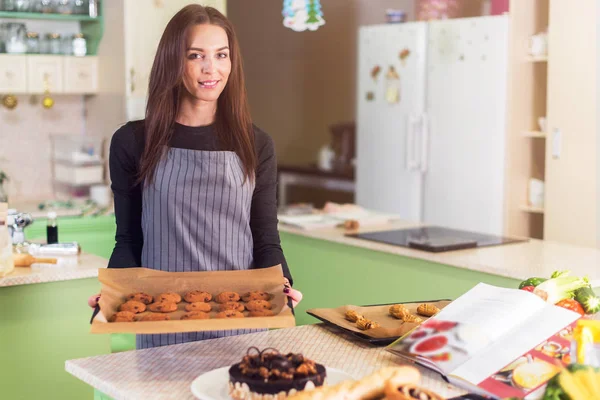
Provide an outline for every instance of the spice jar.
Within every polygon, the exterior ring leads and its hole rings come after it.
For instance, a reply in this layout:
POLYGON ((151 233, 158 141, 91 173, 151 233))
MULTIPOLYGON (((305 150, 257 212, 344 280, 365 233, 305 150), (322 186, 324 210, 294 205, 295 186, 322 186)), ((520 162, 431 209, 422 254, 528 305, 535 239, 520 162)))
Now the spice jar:
POLYGON ((33 54, 37 54, 40 53, 40 45, 39 34, 36 32, 27 32, 26 37, 27 35, 27 41, 26 39, 27 47, 27 53, 33 54))
POLYGON ((85 38, 83 34, 81 33, 77 33, 79 34, 74 34, 72 37, 72 52, 74 56, 84 57, 87 53, 87 43, 85 38))
POLYGON ((56 4, 55 8, 57 13, 66 15, 73 14, 74 8, 73 0, 56 0, 56 4))
POLYGON ((48 33, 46 36, 47 53, 52 54, 61 54, 61 35, 57 33, 48 33))

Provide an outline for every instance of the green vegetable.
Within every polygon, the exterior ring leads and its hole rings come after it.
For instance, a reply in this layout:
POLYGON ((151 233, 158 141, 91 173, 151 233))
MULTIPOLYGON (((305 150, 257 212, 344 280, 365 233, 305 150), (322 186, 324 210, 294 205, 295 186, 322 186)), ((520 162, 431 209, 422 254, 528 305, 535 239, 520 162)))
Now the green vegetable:
POLYGON ((547 279, 544 278, 535 277, 531 278, 530 278, 520 283, 519 288, 520 289, 521 289, 526 286, 533 286, 535 287, 547 280, 547 279))
POLYGON ((587 315, 588 314, 594 314, 600 311, 600 297, 596 296, 594 292, 591 287, 588 286, 575 290, 575 300, 579 302, 583 307, 587 315))
POLYGON ((555 271, 550 279, 542 283, 536 287, 533 293, 539 296, 547 302, 553 304, 555 304, 561 300, 573 298, 575 290, 585 287, 589 287, 589 283, 587 278, 583 278, 572 276, 570 276, 570 271, 555 271))

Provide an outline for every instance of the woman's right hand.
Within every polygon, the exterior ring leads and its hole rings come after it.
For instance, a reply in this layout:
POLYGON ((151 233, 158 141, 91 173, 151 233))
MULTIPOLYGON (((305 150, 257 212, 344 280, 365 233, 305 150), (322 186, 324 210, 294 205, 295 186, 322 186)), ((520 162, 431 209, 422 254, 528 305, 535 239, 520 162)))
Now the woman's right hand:
MULTIPOLYGON (((91 308, 95 308, 98 304, 100 298, 100 294, 96 294, 91 296, 88 298, 88 304, 91 308)), ((106 318, 103 314, 101 310, 100 309, 94 318, 95 319, 96 319, 100 322, 107 322, 106 318)))

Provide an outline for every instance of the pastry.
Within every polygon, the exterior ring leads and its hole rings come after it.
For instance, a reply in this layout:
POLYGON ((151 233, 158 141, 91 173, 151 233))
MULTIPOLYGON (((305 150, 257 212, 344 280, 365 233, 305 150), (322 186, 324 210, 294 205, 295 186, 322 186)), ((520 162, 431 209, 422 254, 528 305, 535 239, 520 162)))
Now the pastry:
POLYGON ((266 292, 262 291, 254 291, 247 293, 242 296, 242 301, 247 302, 255 300, 263 300, 267 301, 270 300, 270 294, 266 292))
POLYGON ((404 323, 405 322, 412 323, 419 323, 423 322, 423 319, 417 316, 410 314, 409 314, 403 318, 404 323))
POLYGON ((146 305, 147 305, 153 302, 153 298, 151 295, 141 292, 137 292, 139 293, 133 293, 127 296, 127 300, 129 301, 131 300, 140 302, 146 305))
POLYGON ((272 308, 272 304, 268 301, 262 300, 254 300, 252 301, 251 301, 246 304, 246 308, 250 311, 268 310, 272 308))
POLYGON ((387 384, 384 392, 386 400, 444 400, 442 397, 429 390, 421 388, 415 383, 402 383, 398 384, 390 380, 387 384))
POLYGON ((156 313, 147 313, 140 318, 139 321, 159 321, 170 320, 170 316, 168 314, 156 313))
POLYGON ((355 322, 360 319, 364 317, 354 310, 348 310, 347 312, 346 310, 345 317, 346 319, 352 322, 355 322))
POLYGON ((172 312, 177 311, 177 304, 173 302, 165 301, 160 301, 152 303, 148 306, 148 310, 155 312, 168 313, 172 312))
POLYGON ((228 303, 223 303, 218 305, 218 311, 235 310, 241 312, 243 312, 245 309, 244 305, 238 302, 226 302, 228 303))
POLYGON ((376 328, 380 326, 377 322, 371 321, 367 319, 363 318, 358 320, 357 320, 356 324, 359 329, 363 330, 367 330, 376 328))
POLYGON ((304 357, 303 355, 291 353, 284 355, 273 349, 267 349, 260 351, 255 347, 251 347, 248 351, 246 356, 238 363, 231 366, 229 370, 229 394, 234 400, 249 399, 276 399, 281 400, 295 393, 323 386, 326 376, 326 370, 324 366, 304 357))
POLYGON ((194 311, 209 312, 211 311, 211 307, 209 303, 203 302, 192 302, 194 303, 186 304, 185 306, 185 310, 189 312, 194 311))
POLYGON ((432 304, 420 304, 417 309, 417 313, 424 316, 430 317, 438 313, 440 310, 439 308, 432 304))
POLYGON ((209 314, 205 312, 199 311, 192 311, 184 314, 181 318, 181 320, 192 320, 205 319, 209 319, 209 314))
POLYGON ((409 310, 403 305, 399 304, 397 304, 389 307, 389 314, 398 319, 404 320, 404 317, 410 314, 409 310))
POLYGON ((249 314, 250 317, 259 317, 270 316, 274 316, 275 314, 273 311, 269 310, 261 310, 257 311, 250 311, 249 314))
POLYGON ((225 310, 227 311, 223 311, 216 314, 216 318, 244 318, 244 314, 238 311, 234 310, 225 310))
POLYGON ((110 322, 132 322, 134 321, 135 313, 130 311, 120 311, 116 313, 111 317, 110 322))
POLYGON ((177 303, 181 302, 182 299, 180 295, 176 293, 172 292, 166 292, 168 293, 163 293, 156 296, 155 301, 156 302, 163 301, 167 301, 177 303))
POLYGON ((185 294, 184 297, 185 301, 189 303, 202 302, 208 302, 212 300, 212 295, 209 293, 202 291, 198 290, 194 290, 185 294))
POLYGON ((145 311, 146 310, 146 306, 145 304, 138 301, 131 300, 126 302, 122 304, 119 308, 120 311, 129 311, 135 313, 140 313, 145 311))
POLYGON ((223 292, 219 294, 215 297, 215 301, 218 303, 235 302, 239 301, 240 297, 238 293, 229 291, 230 292, 223 292))

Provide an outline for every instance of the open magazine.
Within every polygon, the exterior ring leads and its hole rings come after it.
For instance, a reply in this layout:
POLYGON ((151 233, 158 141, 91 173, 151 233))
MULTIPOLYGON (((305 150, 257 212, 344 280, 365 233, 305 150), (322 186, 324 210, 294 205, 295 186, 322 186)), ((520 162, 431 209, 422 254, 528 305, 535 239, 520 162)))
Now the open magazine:
POLYGON ((501 288, 481 283, 447 306, 439 313, 405 336, 388 346, 387 350, 440 373, 452 383, 468 390, 495 398, 539 398, 543 392, 546 382, 570 362, 570 346, 573 326, 581 316, 576 312, 547 303, 535 294, 522 290, 501 288))

